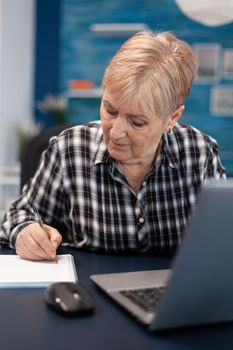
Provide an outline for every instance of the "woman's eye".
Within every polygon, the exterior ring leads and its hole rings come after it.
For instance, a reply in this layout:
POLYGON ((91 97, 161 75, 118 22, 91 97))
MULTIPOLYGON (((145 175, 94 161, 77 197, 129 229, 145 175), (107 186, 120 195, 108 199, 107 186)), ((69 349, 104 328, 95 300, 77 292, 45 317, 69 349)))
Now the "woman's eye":
POLYGON ((109 110, 107 109, 106 111, 109 115, 114 116, 118 115, 117 114, 117 112, 113 110, 109 110))
POLYGON ((134 126, 138 127, 139 128, 143 127, 145 124, 145 122, 139 121, 135 121, 133 120, 132 122, 134 126))

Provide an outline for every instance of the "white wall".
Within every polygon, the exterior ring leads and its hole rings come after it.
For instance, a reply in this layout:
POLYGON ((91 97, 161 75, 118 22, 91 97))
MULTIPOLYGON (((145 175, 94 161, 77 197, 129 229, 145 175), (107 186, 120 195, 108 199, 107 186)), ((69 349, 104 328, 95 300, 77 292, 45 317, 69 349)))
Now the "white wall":
POLYGON ((34 51, 35 25, 34 20, 35 0, 0 0, 0 165, 10 165, 16 163, 17 153, 17 136, 16 132, 17 126, 33 118, 33 82, 34 60, 34 51))

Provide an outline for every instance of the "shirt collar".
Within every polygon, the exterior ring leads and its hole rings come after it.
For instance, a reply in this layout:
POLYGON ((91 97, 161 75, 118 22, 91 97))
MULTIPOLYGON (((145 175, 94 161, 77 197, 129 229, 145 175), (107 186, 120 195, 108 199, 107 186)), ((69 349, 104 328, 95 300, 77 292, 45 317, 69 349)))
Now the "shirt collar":
POLYGON ((108 152, 107 147, 103 139, 103 133, 100 138, 96 141, 97 143, 97 149, 93 157, 92 164, 92 166, 103 163, 109 163, 109 162, 111 158, 108 152))
POLYGON ((163 158, 167 160, 169 166, 173 168, 178 168, 179 160, 177 154, 178 156, 178 143, 176 137, 176 130, 175 132, 176 127, 174 127, 172 131, 168 133, 164 133, 161 142, 162 140, 161 154, 163 157, 163 158))

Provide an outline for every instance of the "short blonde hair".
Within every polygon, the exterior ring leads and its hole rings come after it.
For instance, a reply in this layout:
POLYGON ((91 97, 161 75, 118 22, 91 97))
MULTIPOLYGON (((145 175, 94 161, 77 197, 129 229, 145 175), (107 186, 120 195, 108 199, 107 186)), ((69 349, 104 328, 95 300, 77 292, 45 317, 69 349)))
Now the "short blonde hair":
POLYGON ((188 44, 178 39, 172 34, 168 32, 163 32, 156 34, 147 31, 136 34, 125 42, 112 59, 106 69, 103 79, 103 88, 117 98, 120 103, 131 102, 135 107, 140 106, 142 110, 151 115, 156 115, 162 118, 166 121, 170 114, 182 105, 189 93, 191 85, 198 67, 198 59, 188 44))

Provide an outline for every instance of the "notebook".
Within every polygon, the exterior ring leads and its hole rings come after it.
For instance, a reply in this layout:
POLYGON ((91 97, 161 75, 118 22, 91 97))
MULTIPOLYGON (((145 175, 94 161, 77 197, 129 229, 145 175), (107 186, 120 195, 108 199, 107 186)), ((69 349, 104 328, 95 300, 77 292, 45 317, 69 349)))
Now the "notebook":
POLYGON ((63 255, 57 255, 57 261, 33 261, 21 259, 18 255, 0 255, 0 288, 19 287, 43 287, 47 286, 52 283, 59 282, 77 282, 77 275, 74 263, 73 256, 69 254, 65 254, 63 255))
POLYGON ((233 280, 232 276, 233 262, 233 182, 228 180, 210 183, 204 187, 201 193, 184 239, 173 262, 172 270, 158 270, 96 275, 90 276, 91 280, 112 298, 148 327, 152 331, 224 322, 233 321, 233 280), (157 304, 149 303, 149 307, 142 306, 144 289, 153 294, 152 289, 157 290, 157 304))

